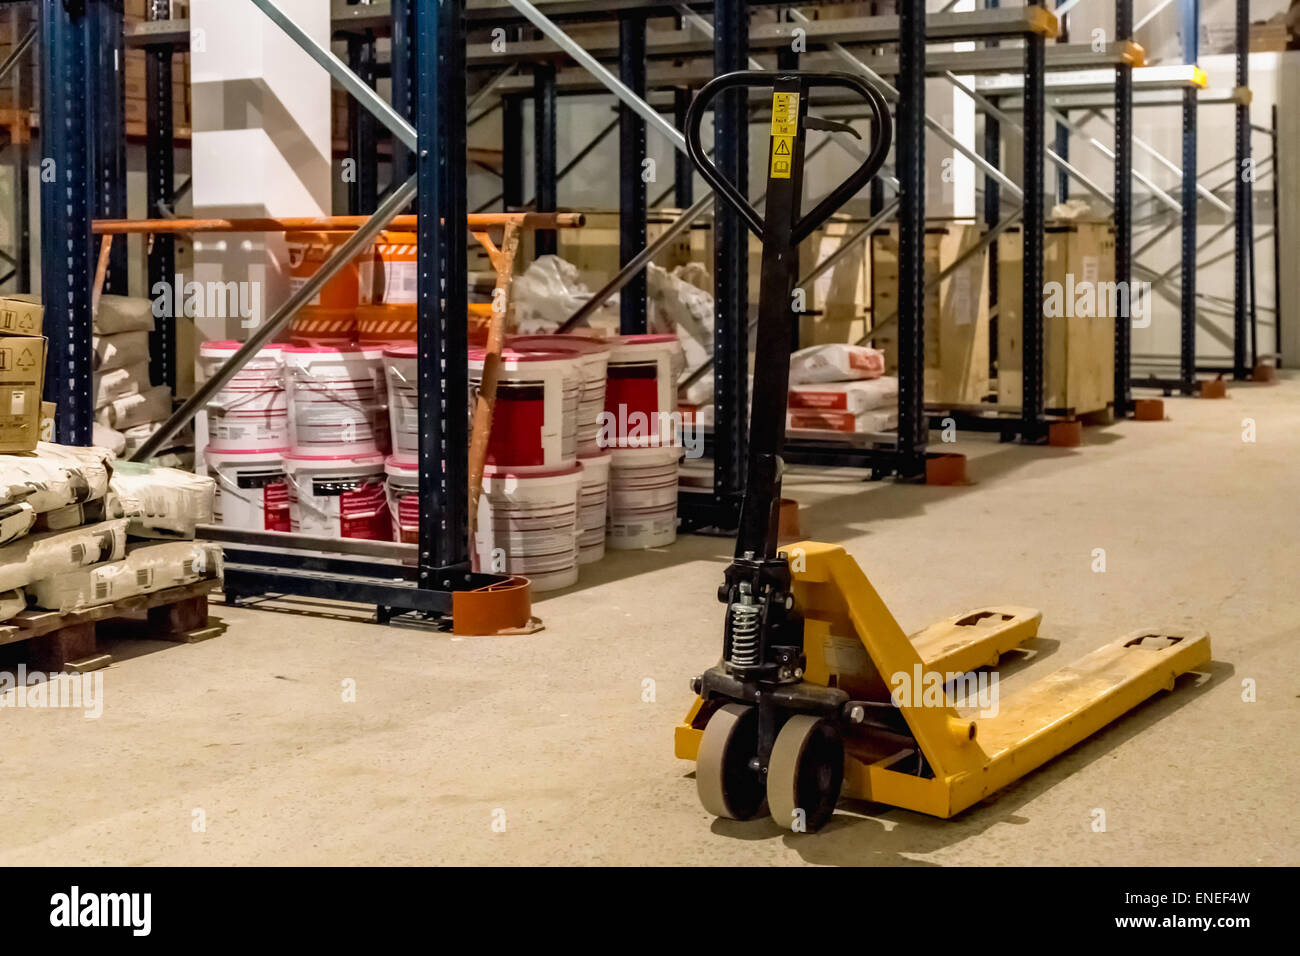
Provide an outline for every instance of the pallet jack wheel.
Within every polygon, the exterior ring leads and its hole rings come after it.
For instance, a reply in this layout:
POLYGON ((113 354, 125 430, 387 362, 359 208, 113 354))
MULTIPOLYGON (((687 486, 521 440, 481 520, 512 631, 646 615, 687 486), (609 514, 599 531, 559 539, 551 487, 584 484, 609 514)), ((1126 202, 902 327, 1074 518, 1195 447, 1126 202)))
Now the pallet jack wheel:
POLYGON ((802 815, 802 830, 813 832, 828 822, 838 802, 843 781, 844 751, 842 739, 834 726, 826 719, 801 713, 790 718, 778 734, 769 763, 767 786, 767 800, 772 817, 782 829, 798 829, 795 825, 802 815))
POLYGON ((758 734, 758 717, 756 707, 731 702, 716 711, 706 724, 699 746, 696 773, 697 790, 701 804, 713 816, 746 821, 759 814, 763 808, 764 792, 761 776, 751 768, 751 763, 757 756, 758 734))

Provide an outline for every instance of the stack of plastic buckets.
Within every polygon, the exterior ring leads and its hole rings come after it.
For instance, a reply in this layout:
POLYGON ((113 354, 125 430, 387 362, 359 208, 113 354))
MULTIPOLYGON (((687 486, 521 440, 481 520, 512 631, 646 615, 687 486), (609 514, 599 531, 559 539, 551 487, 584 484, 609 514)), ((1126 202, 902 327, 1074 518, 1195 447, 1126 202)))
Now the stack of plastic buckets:
MULTIPOLYGON (((269 345, 260 350, 217 392, 203 413, 207 442, 202 452, 203 466, 216 483, 213 518, 216 523, 249 530, 289 531, 290 527, 288 491, 285 478, 284 456, 288 443, 288 410, 283 378, 282 345, 269 345)), ((241 343, 231 341, 207 342, 200 347, 200 363, 208 379, 240 349, 241 343)))
POLYGON ((419 467, 418 463, 419 439, 417 361, 418 352, 415 345, 401 345, 383 350, 383 356, 392 454, 385 461, 389 510, 393 521, 394 540, 407 543, 419 543, 419 467))
MULTIPOLYGON (((583 470, 578 460, 577 429, 583 377, 574 352, 529 350, 511 347, 503 350, 474 543, 478 566, 482 571, 526 575, 537 592, 573 585, 578 575, 579 504, 583 470)), ((487 355, 483 349, 469 350, 470 393, 476 394, 487 355)))
MULTIPOLYGON (((356 346, 358 338, 357 313, 360 306, 368 306, 372 300, 374 281, 374 247, 367 247, 357 257, 328 280, 314 298, 298 312, 291 322, 291 339, 294 345, 345 348, 356 346)), ((291 292, 297 292, 352 234, 337 232, 293 233, 286 238, 289 256, 291 292)))
POLYGON ((364 347, 384 348, 412 342, 416 339, 418 290, 417 281, 417 236, 413 234, 388 232, 381 235, 375 246, 377 270, 374 286, 374 299, 363 304, 356 310, 358 342, 364 347))
POLYGON ((382 417, 382 381, 378 376, 379 352, 317 346, 285 348, 285 379, 288 393, 290 451, 284 457, 289 493, 292 531, 331 537, 387 539, 391 536, 382 447, 388 444, 382 417))
POLYGON ((606 341, 578 335, 511 336, 508 343, 511 348, 563 352, 571 355, 577 362, 582 378, 582 388, 577 409, 576 440, 578 458, 583 468, 581 495, 578 563, 587 564, 600 560, 605 550, 606 508, 610 460, 609 453, 601 448, 599 439, 605 396, 610 347, 606 341))
POLYGON ((605 406, 608 427, 601 432, 610 454, 608 497, 608 546, 615 549, 640 549, 665 546, 676 541, 678 464, 682 456, 677 420, 676 384, 683 366, 682 349, 675 335, 626 335, 613 341, 609 359, 605 406))

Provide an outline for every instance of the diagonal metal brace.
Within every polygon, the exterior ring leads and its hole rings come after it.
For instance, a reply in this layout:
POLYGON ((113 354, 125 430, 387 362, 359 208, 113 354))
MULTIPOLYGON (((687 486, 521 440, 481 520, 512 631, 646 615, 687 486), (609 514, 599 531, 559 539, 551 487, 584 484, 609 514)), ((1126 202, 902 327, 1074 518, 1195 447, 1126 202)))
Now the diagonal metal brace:
POLYGON ((319 64, 409 149, 414 153, 418 147, 418 134, 414 127, 350 69, 344 62, 306 33, 271 0, 250 0, 291 39, 319 64))

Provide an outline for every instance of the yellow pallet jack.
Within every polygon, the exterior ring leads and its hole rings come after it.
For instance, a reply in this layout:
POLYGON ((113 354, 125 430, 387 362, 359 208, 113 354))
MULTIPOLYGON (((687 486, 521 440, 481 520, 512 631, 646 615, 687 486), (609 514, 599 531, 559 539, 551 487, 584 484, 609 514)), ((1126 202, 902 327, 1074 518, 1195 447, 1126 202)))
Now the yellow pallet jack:
POLYGON ((789 363, 793 249, 881 169, 889 150, 893 124, 880 93, 848 74, 744 71, 717 77, 701 89, 688 111, 686 137, 691 158, 718 195, 730 203, 764 243, 747 482, 735 552, 718 595, 726 607, 722 661, 691 682, 698 697, 675 734, 675 755, 696 762, 697 795, 714 816, 745 820, 767 811, 780 827, 811 832, 828 822, 841 795, 948 818, 1053 758, 1161 690, 1172 690, 1177 676, 1206 667, 1211 654, 1208 634, 1160 627, 1139 629, 978 713, 957 706, 945 688, 1036 636, 1042 613, 1024 607, 987 607, 948 619, 913 635, 905 634, 856 562, 839 546, 804 541, 778 553, 777 536, 789 363), (761 217, 706 156, 698 137, 702 118, 717 94, 742 87, 772 90, 772 123, 766 215, 761 217), (805 129, 853 129, 807 114, 809 90, 823 87, 847 89, 863 96, 873 116, 873 140, 867 161, 807 215, 800 217, 805 129))

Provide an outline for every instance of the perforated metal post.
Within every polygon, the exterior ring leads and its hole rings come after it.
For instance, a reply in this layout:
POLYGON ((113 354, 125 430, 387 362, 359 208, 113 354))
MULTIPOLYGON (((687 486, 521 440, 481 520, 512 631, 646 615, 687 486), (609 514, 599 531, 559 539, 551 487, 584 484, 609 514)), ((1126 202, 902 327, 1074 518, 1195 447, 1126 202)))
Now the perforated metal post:
MULTIPOLYGON (((146 155, 148 217, 163 217, 174 212, 175 197, 172 45, 149 46, 145 52, 148 136, 146 155)), ((175 388, 177 365, 175 318, 172 312, 175 296, 162 294, 164 314, 155 318, 155 328, 149 333, 150 351, 150 376, 152 384, 175 388)), ((148 296, 156 299, 155 290, 163 291, 175 281, 176 267, 175 236, 169 232, 153 235, 148 255, 148 296)), ((170 0, 151 0, 151 20, 170 19, 170 0)), ((116 241, 125 247, 125 238, 116 241)))
POLYGON ((898 90, 901 95, 896 108, 896 174, 899 181, 899 228, 898 373, 899 383, 898 468, 903 477, 924 474, 924 459, 928 438, 928 422, 924 408, 924 320, 925 152, 925 13, 922 4, 899 4, 899 65, 898 90))
POLYGON ((509 94, 502 97, 501 124, 503 151, 502 199, 503 211, 518 210, 523 207, 525 200, 525 181, 523 124, 524 120, 524 94, 509 94))
MULTIPOLYGON (((1250 254, 1249 209, 1253 198, 1248 173, 1251 163, 1250 107, 1240 102, 1235 108, 1236 138, 1234 237, 1234 304, 1233 377, 1238 380, 1248 379, 1251 370, 1247 357, 1249 322, 1248 259, 1250 254)), ((1249 0, 1236 0, 1236 86, 1240 91, 1249 88, 1249 0)))
POLYGON ((44 389, 46 401, 57 402, 56 435, 60 443, 90 445, 93 427, 91 317, 93 177, 91 147, 94 98, 88 96, 88 71, 97 39, 97 18, 66 5, 62 0, 43 0, 41 9, 43 33, 41 102, 43 156, 41 194, 42 293, 45 310, 44 328, 49 342, 44 389))
MULTIPOLYGON (((418 51, 415 23, 417 0, 391 0, 390 68, 391 72, 391 102, 394 110, 408 121, 414 122, 417 101, 417 80, 415 74, 415 64, 418 51)), ((393 184, 404 182, 415 169, 414 160, 408 151, 395 142, 392 156, 393 184)))
MULTIPOLYGON (((1119 289, 1128 291, 1128 295, 1121 294, 1118 298, 1120 305, 1115 321, 1113 411, 1117 418, 1127 417, 1131 409, 1131 321, 1130 308, 1133 297, 1132 274, 1132 147, 1133 84, 1131 63, 1116 66, 1115 95, 1115 181, 1114 204, 1115 244, 1115 279, 1119 289)), ((1133 19, 1133 0, 1116 0, 1116 41, 1122 42, 1132 39, 1133 19)))
MULTIPOLYGON (((619 224, 620 266, 624 266, 645 247, 647 239, 646 217, 647 191, 642 165, 646 157, 646 122, 627 105, 619 104, 619 180, 620 213, 619 224)), ((619 78, 638 98, 646 99, 646 19, 644 15, 628 12, 619 18, 619 78)), ((646 275, 640 271, 625 287, 620 296, 620 332, 625 335, 645 333, 647 328, 646 275)))
MULTIPOLYGON (((534 131, 535 207, 537 212, 555 212, 558 202, 556 69, 552 63, 545 63, 534 66, 534 131)), ((534 237, 534 247, 537 256, 556 253, 559 245, 554 231, 538 231, 534 237)))
POLYGON ((1022 226, 1023 260, 1022 291, 1022 408, 1021 439, 1027 442, 1038 442, 1044 437, 1044 335, 1042 306, 1044 257, 1045 147, 1042 118, 1044 114, 1045 42, 1041 34, 1027 36, 1025 44, 1024 93, 1023 178, 1024 208, 1022 226))
MULTIPOLYGON (((745 488, 743 473, 748 447, 748 231, 740 215, 722 202, 715 207, 714 233, 715 277, 714 491, 717 502, 737 501, 745 488)), ((734 183, 741 195, 748 195, 748 93, 742 89, 722 93, 715 102, 714 117, 715 162, 722 176, 734 183)), ((748 58, 748 4, 743 0, 714 0, 714 71, 716 75, 746 69, 748 58)))
POLYGON ((418 5, 417 34, 418 226, 418 357, 420 499, 419 584, 426 588, 448 588, 444 569, 468 566, 468 447, 466 148, 463 0, 441 0, 418 5))
POLYGON ((1194 87, 1183 91, 1182 118, 1182 164, 1183 172, 1181 192, 1182 215, 1181 232, 1180 347, 1179 378, 1182 392, 1189 394, 1195 390, 1196 255, 1196 242, 1198 203, 1196 188, 1197 150, 1197 102, 1198 92, 1194 87))
MULTIPOLYGON (((363 215, 373 213, 378 204, 378 175, 377 122, 371 113, 362 107, 354 97, 348 96, 348 118, 349 157, 354 163, 353 176, 349 184, 349 210, 352 215, 363 215)), ((348 60, 349 68, 372 89, 376 83, 376 45, 373 30, 360 34, 350 34, 347 38, 348 60)))
MULTIPOLYGON (((127 212, 126 175, 124 6, 122 0, 93 0, 86 6, 87 26, 94 31, 87 36, 89 96, 95 100, 93 158, 95 189, 94 214, 96 218, 125 218, 127 212)), ((127 240, 118 238, 112 245, 103 290, 107 293, 122 295, 127 294, 127 240)))
MULTIPOLYGON (((674 202, 677 208, 686 209, 694 203, 694 169, 689 158, 684 152, 674 150, 674 202)), ((675 87, 673 92, 674 96, 674 124, 679 129, 684 128, 686 113, 692 94, 689 88, 683 87, 675 87)))

